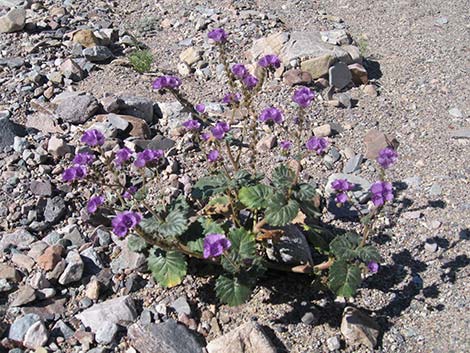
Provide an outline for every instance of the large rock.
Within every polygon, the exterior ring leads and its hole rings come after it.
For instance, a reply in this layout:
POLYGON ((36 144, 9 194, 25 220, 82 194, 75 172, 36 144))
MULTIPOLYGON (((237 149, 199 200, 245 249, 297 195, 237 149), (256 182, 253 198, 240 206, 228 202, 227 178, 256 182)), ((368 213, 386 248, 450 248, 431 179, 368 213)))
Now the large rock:
POLYGON ((15 136, 24 137, 26 133, 23 127, 10 121, 7 117, 3 117, 5 118, 0 118, 0 150, 13 145, 15 136))
POLYGON ((357 346, 361 344, 366 345, 369 349, 373 349, 376 345, 378 336, 380 332, 380 329, 377 323, 367 315, 358 309, 351 307, 345 307, 341 324, 341 332, 350 346, 357 346))
POLYGON ((221 353, 219 352, 228 353, 277 353, 277 350, 275 346, 257 323, 253 322, 249 322, 222 336, 217 338, 209 343, 206 348, 209 353, 221 353))
POLYGON ((72 38, 73 42, 77 43, 87 48, 95 46, 99 44, 101 44, 100 43, 99 39, 95 36, 92 30, 86 29, 81 29, 83 30, 79 30, 74 33, 72 38))
POLYGON ((17 318, 10 327, 8 335, 8 338, 15 341, 22 342, 26 333, 31 326, 35 323, 41 320, 39 316, 35 314, 27 314, 17 318))
POLYGON ((98 101, 91 95, 77 92, 64 92, 55 98, 53 102, 57 104, 56 113, 58 117, 73 124, 81 124, 85 122, 98 111, 99 107, 98 101))
POLYGON ((93 63, 103 63, 107 62, 113 58, 114 58, 114 55, 108 47, 104 46, 92 46, 94 47, 85 48, 82 53, 84 57, 88 60, 93 63))
POLYGON ((303 61, 301 64, 302 71, 308 72, 312 77, 313 79, 317 79, 324 76, 328 75, 329 69, 331 65, 332 65, 334 61, 334 57, 330 54, 326 54, 321 56, 303 61))
POLYGON ((136 96, 124 96, 119 98, 123 101, 119 111, 122 114, 129 115, 140 118, 144 120, 149 124, 153 124, 154 108, 154 103, 149 99, 144 97, 136 96))
POLYGON ((0 33, 10 33, 20 31, 24 28, 26 19, 26 12, 24 8, 13 8, 5 15, 0 17, 0 33))
POLYGON ((45 221, 54 224, 58 222, 65 214, 67 210, 64 199, 60 196, 56 196, 47 200, 46 205, 44 212, 44 217, 45 221))
POLYGON ((300 265, 313 264, 313 262, 310 250, 309 245, 303 233, 294 225, 288 225, 282 228, 283 232, 278 241, 274 241, 270 243, 271 247, 266 250, 269 259, 280 263, 291 265, 300 265))
POLYGON ((2 251, 9 247, 13 246, 19 250, 29 249, 29 245, 36 241, 36 238, 27 231, 23 229, 19 229, 12 233, 0 233, 0 251, 2 251))
POLYGON ((64 271, 60 277, 58 282, 63 285, 64 285, 78 281, 82 278, 83 273, 84 269, 84 264, 82 260, 80 255, 77 250, 71 250, 67 255, 65 260, 66 260, 67 265, 64 271))
POLYGON ((113 299, 97 304, 75 316, 87 327, 90 327, 92 331, 96 333, 103 324, 104 322, 108 322, 118 324, 124 324, 136 320, 138 315, 132 298, 128 296, 125 296, 113 299))
MULTIPOLYGON (((153 324, 142 326, 137 323, 129 327, 128 334, 131 340, 131 345, 141 353, 203 353, 203 346, 194 334, 183 325, 179 324, 171 318, 163 323, 153 324)), ((229 353, 225 349, 218 352, 229 353)))
POLYGON ((23 343, 27 348, 34 349, 41 347, 47 343, 48 339, 48 332, 45 326, 41 321, 37 321, 29 328, 25 335, 23 343))
POLYGON ((36 299, 36 291, 31 286, 27 285, 23 286, 20 289, 11 295, 15 298, 11 304, 12 307, 16 307, 25 305, 32 302, 36 299))
POLYGON ((119 130, 127 132, 131 136, 145 139, 150 137, 150 130, 148 125, 145 120, 141 118, 129 115, 117 114, 112 113, 105 115, 97 115, 95 119, 109 122, 113 127, 119 130))
POLYGON ((390 136, 383 133, 376 129, 372 129, 367 132, 364 138, 364 142, 366 146, 366 152, 365 156, 369 159, 375 160, 382 149, 388 146, 392 146, 396 149, 398 146, 398 141, 390 136))

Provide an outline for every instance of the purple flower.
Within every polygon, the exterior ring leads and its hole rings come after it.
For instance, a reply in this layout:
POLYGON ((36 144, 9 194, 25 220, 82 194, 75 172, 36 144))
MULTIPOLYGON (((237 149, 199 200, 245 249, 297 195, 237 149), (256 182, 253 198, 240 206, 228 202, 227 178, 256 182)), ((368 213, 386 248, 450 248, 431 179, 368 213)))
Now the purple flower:
POLYGON ((204 104, 200 103, 201 104, 197 104, 195 107, 195 110, 200 113, 202 113, 200 114, 204 113, 206 108, 204 104))
POLYGON ((85 152, 84 153, 80 153, 76 154, 73 160, 74 165, 75 164, 82 165, 90 165, 95 160, 95 156, 92 154, 85 152))
POLYGON ((86 166, 82 165, 75 165, 65 170, 64 171, 62 175, 63 181, 69 182, 73 182, 75 180, 86 178, 87 172, 86 166))
POLYGON ((152 86, 153 88, 158 90, 163 89, 176 89, 181 85, 181 81, 178 77, 172 76, 163 76, 158 78, 153 82, 152 86))
POLYGON ((324 138, 320 138, 314 136, 309 139, 305 144, 307 149, 311 151, 313 150, 317 152, 316 153, 320 155, 321 154, 325 151, 328 145, 328 141, 324 138))
POLYGON ((87 204, 87 209, 88 213, 92 214, 96 212, 99 206, 101 206, 104 202, 104 197, 100 195, 90 198, 87 204))
POLYGON ((207 159, 208 157, 208 161, 212 163, 218 160, 219 156, 219 151, 217 150, 211 150, 208 154, 207 159))
POLYGON ((392 186, 390 182, 376 181, 378 182, 373 183, 370 189, 370 191, 372 194, 371 199, 373 203, 376 207, 383 206, 386 201, 390 201, 394 198, 392 186))
POLYGON ((206 132, 205 132, 200 135, 202 139, 202 140, 207 141, 211 138, 212 135, 210 133, 206 132))
POLYGON ((379 154, 377 158, 377 162, 381 165, 382 168, 386 169, 388 168, 396 162, 398 158, 398 155, 396 151, 391 147, 387 147, 381 150, 380 150, 379 154))
POLYGON ((230 126, 225 122, 217 122, 217 123, 211 130, 213 136, 218 140, 220 140, 224 138, 226 131, 227 133, 230 129, 230 126))
POLYGON ((213 40, 213 41, 217 43, 221 43, 226 41, 228 36, 226 32, 221 28, 217 28, 212 30, 208 33, 208 38, 213 40))
POLYGON ((136 193, 137 189, 137 187, 135 186, 131 186, 123 193, 122 197, 127 200, 132 198, 132 196, 136 193))
POLYGON ((341 204, 345 203, 348 199, 347 191, 349 191, 353 189, 353 184, 348 181, 349 180, 343 179, 335 179, 331 184, 332 188, 338 192, 335 198, 335 201, 340 204, 341 204))
POLYGON ((310 105, 313 100, 315 97, 315 93, 310 90, 310 89, 306 87, 302 87, 298 89, 294 92, 292 99, 292 100, 300 106, 300 107, 305 108, 310 105))
POLYGON ((230 105, 239 103, 241 98, 241 94, 239 93, 227 93, 224 97, 223 96, 222 103, 230 105))
POLYGON ((243 64, 237 63, 232 66, 231 71, 235 77, 236 77, 239 79, 243 79, 249 74, 248 70, 243 64))
POLYGON ((99 131, 95 129, 85 131, 81 138, 81 141, 91 147, 97 146, 100 145, 100 146, 104 144, 105 140, 105 138, 103 134, 99 131))
POLYGON ((379 268, 379 264, 378 263, 374 261, 370 261, 367 266, 367 267, 370 272, 374 273, 378 272, 379 268))
POLYGON ((290 141, 286 140, 287 141, 281 141, 280 143, 280 147, 284 150, 289 150, 293 145, 294 144, 290 141))
POLYGON ((271 54, 268 54, 261 58, 258 62, 259 65, 264 68, 271 68, 276 69, 280 67, 281 65, 280 59, 275 55, 271 54))
POLYGON ((183 126, 188 130, 197 130, 199 129, 201 125, 199 121, 192 119, 191 119, 182 123, 183 126))
POLYGON ((243 82, 247 88, 248 89, 250 90, 254 88, 258 83, 258 78, 252 75, 247 75, 243 80, 243 82))
POLYGON ((132 151, 129 148, 125 147, 116 152, 114 162, 116 166, 121 166, 122 164, 130 159, 132 155, 132 151))
POLYGON ((267 122, 272 121, 276 123, 281 124, 283 121, 283 116, 281 111, 276 108, 272 107, 271 107, 264 109, 261 113, 259 117, 259 121, 263 122, 267 122))
POLYGON ((124 211, 124 212, 117 214, 115 218, 112 221, 113 231, 117 236, 122 237, 128 234, 129 230, 132 229, 139 224, 142 219, 142 217, 139 213, 131 211, 124 211))
POLYGON ((162 150, 156 150, 146 149, 143 151, 138 153, 135 161, 134 164, 137 168, 141 168, 146 166, 149 163, 159 159, 159 158, 163 157, 163 153, 164 154, 162 150))
POLYGON ((203 250, 203 258, 217 257, 223 254, 223 252, 231 247, 231 243, 229 239, 228 239, 222 234, 213 233, 207 234, 204 239, 203 250))

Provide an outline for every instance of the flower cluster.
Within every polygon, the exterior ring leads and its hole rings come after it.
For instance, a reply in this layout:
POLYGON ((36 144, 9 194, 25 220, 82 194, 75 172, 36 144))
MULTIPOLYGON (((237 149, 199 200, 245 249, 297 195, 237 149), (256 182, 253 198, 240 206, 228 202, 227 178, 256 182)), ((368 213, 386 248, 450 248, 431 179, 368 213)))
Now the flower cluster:
POLYGON ((207 234, 204 239, 203 248, 203 258, 217 257, 223 254, 223 252, 231 247, 231 243, 229 239, 228 239, 222 234, 213 233, 207 234))
POLYGON ((208 38, 213 40, 214 42, 219 43, 223 43, 227 41, 228 35, 222 28, 218 28, 211 30, 208 34, 208 38))
POLYGON ((201 127, 201 123, 197 120, 193 119, 190 119, 182 123, 183 127, 188 130, 197 130, 201 127))
POLYGON ((116 152, 114 162, 117 167, 119 167, 130 159, 132 155, 132 151, 129 148, 125 147, 116 152))
POLYGON ((243 64, 237 63, 232 66, 231 71, 234 76, 239 79, 243 79, 250 74, 247 68, 243 64))
POLYGON ((218 150, 211 150, 208 154, 207 159, 208 157, 208 161, 212 163, 217 161, 219 159, 219 155, 220 155, 218 150))
POLYGON ((117 236, 122 237, 126 236, 130 230, 134 228, 139 224, 142 219, 141 213, 130 211, 124 211, 124 212, 117 214, 115 218, 112 221, 113 231, 117 236))
POLYGON ((306 87, 302 87, 298 89, 297 89, 294 93, 292 100, 300 106, 300 107, 305 108, 309 106, 314 99, 315 97, 315 93, 308 88, 306 87))
POLYGON ((333 181, 331 185, 333 189, 337 191, 337 196, 336 194, 335 200, 338 204, 342 204, 346 202, 348 198, 347 192, 351 190, 352 190, 354 185, 347 180, 345 179, 337 179, 333 181))
POLYGON ((95 159, 95 157, 94 155, 87 152, 82 152, 84 153, 77 153, 74 158, 73 161, 74 164, 79 165, 88 165, 92 164, 95 159))
POLYGON ((377 158, 377 161, 382 168, 386 169, 388 168, 396 162, 398 158, 398 155, 396 151, 391 147, 387 147, 381 150, 380 150, 379 154, 377 158))
POLYGON ((275 123, 280 124, 283 122, 283 116, 282 112, 278 109, 273 107, 269 107, 269 108, 264 109, 261 113, 259 117, 259 121, 264 122, 269 122, 271 121, 275 123))
POLYGON ((239 103, 240 103, 241 98, 241 94, 239 93, 226 93, 222 99, 222 103, 229 105, 235 105, 239 103))
POLYGON ((316 153, 320 155, 325 152, 326 149, 328 145, 328 141, 325 138, 313 136, 305 144, 307 149, 311 151, 315 151, 316 153))
POLYGON ((95 129, 94 129, 86 131, 81 138, 81 142, 82 142, 91 147, 100 146, 104 144, 105 140, 105 138, 103 134, 99 131, 95 129))
POLYGON ((212 128, 211 129, 212 136, 217 140, 222 140, 227 132, 230 131, 230 127, 228 123, 224 122, 217 122, 215 126, 212 128))
POLYGON ((284 150, 290 150, 288 149, 292 148, 293 144, 291 141, 285 140, 280 142, 280 147, 284 150))
POLYGON ((63 174, 62 172, 62 177, 63 181, 68 182, 72 182, 76 180, 84 179, 87 175, 87 170, 86 166, 77 164, 73 166, 64 170, 63 174))
POLYGON ((172 76, 164 76, 157 78, 153 83, 152 87, 157 90, 166 89, 176 89, 180 86, 182 82, 181 81, 178 77, 172 76))
POLYGON ((258 62, 258 65, 264 68, 269 69, 269 68, 273 69, 277 69, 281 66, 281 62, 279 58, 276 55, 270 54, 263 56, 258 62))
POLYGON ((163 157, 164 153, 162 150, 157 150, 145 149, 144 151, 137 153, 137 156, 135 162, 134 160, 134 165, 138 168, 142 168, 146 166, 146 165, 159 159, 163 157))
POLYGON ((372 196, 371 194, 371 199, 374 205, 377 207, 384 205, 386 201, 390 201, 394 199, 392 184, 389 182, 382 181, 378 181, 374 183, 373 183, 370 189, 372 196))
POLYGON ((243 82, 247 89, 250 90, 256 87, 259 81, 258 78, 252 75, 247 75, 243 80, 243 82))
POLYGON ((92 214, 96 212, 100 205, 101 206, 104 202, 104 197, 100 195, 90 198, 87 204, 87 209, 88 213, 92 214))

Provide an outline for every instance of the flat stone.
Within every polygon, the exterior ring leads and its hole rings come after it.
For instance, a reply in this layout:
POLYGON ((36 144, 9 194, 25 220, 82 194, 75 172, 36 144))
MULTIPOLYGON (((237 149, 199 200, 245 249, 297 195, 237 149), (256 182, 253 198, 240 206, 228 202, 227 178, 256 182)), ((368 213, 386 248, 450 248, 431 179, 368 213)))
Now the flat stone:
POLYGON ((311 74, 307 72, 297 69, 293 69, 286 71, 283 76, 284 83, 291 86, 298 85, 307 85, 311 83, 313 79, 311 74))
POLYGON ((85 327, 90 327, 93 332, 97 332, 104 322, 108 322, 118 324, 124 324, 128 322, 131 322, 137 319, 138 315, 132 298, 128 296, 123 296, 97 304, 75 316, 81 321, 85 327))
POLYGON ((12 257, 12 261, 17 267, 25 269, 29 272, 31 271, 35 263, 35 261, 30 257, 26 255, 19 253, 15 253, 12 257))
MULTIPOLYGON (((128 330, 128 334, 131 341, 131 345, 140 353, 202 353, 204 345, 200 341, 186 326, 179 324, 174 319, 170 319, 161 323, 142 326, 138 323, 131 325, 128 330)), ((218 352, 230 353, 227 350, 223 350, 218 352)))
POLYGON ((222 352, 227 353, 277 353, 278 351, 275 346, 257 323, 249 322, 209 342, 206 348, 209 353, 218 353, 222 352))
POLYGON ((330 85, 335 87, 340 90, 344 88, 349 85, 352 79, 352 75, 347 65, 342 62, 338 62, 329 68, 329 81, 330 85))
POLYGON ((84 49, 82 53, 84 57, 88 60, 93 63, 104 63, 110 61, 113 57, 114 59, 114 55, 108 47, 104 46, 98 46, 100 45, 96 46, 90 47, 84 49))
POLYGON ((27 134, 22 126, 10 121, 7 117, 2 117, 4 118, 0 118, 0 150, 5 149, 3 148, 13 146, 15 137, 23 137, 27 134))
POLYGON ((463 128, 465 129, 461 129, 454 131, 451 132, 451 137, 456 138, 465 138, 470 139, 470 128, 463 128))
POLYGON ((29 328, 25 335, 23 343, 27 348, 36 349, 46 344, 48 340, 48 332, 45 326, 41 321, 37 321, 29 328))
POLYGON ((362 154, 358 154, 354 156, 347 161, 343 168, 343 173, 348 174, 352 173, 360 169, 360 166, 363 160, 363 156, 362 154))
POLYGON ((448 111, 451 116, 457 118, 463 118, 463 114, 462 113, 459 109, 454 107, 454 108, 449 109, 449 111, 448 111))
POLYGON ((326 76, 329 72, 329 67, 333 64, 334 60, 333 56, 329 54, 325 54, 325 55, 317 57, 312 59, 306 60, 301 63, 301 67, 302 71, 308 72, 312 77, 312 79, 317 79, 321 77, 326 76))
POLYGON ((312 264, 313 262, 309 246, 304 234, 294 225, 288 225, 282 228, 284 232, 276 242, 269 242, 270 246, 266 250, 267 255, 270 260, 289 265, 299 265, 312 264))
POLYGON ((62 157, 66 155, 67 153, 71 152, 71 147, 66 143, 64 139, 52 135, 48 142, 47 151, 55 157, 62 157))
POLYGON ((84 263, 84 270, 86 274, 98 274, 101 270, 103 268, 103 264, 98 254, 94 248, 93 247, 89 247, 81 253, 81 256, 84 263))
POLYGON ((115 323, 111 323, 107 321, 105 321, 97 331, 95 335, 95 339, 98 344, 102 344, 106 345, 112 343, 118 331, 118 327, 115 323))
POLYGON ((266 152, 270 150, 276 146, 277 142, 277 137, 274 135, 266 135, 259 140, 256 145, 256 150, 259 152, 266 152))
POLYGON ((46 271, 48 271, 53 270, 58 263, 62 260, 62 255, 64 252, 64 248, 60 245, 52 245, 46 249, 42 255, 37 258, 37 263, 39 267, 46 271))
POLYGON ((372 84, 368 84, 364 86, 363 87, 363 92, 367 95, 371 97, 376 97, 378 94, 376 87, 372 84))
POLYGON ((13 8, 6 14, 0 17, 0 33, 10 33, 20 31, 24 28, 26 19, 26 10, 23 8, 13 8))
POLYGON ((323 124, 323 125, 316 127, 312 129, 313 134, 318 137, 327 137, 331 135, 332 131, 331 125, 329 124, 323 124))
POLYGON ((63 321, 61 320, 60 320, 56 322, 51 331, 51 336, 56 337, 60 336, 61 337, 65 338, 66 340, 73 336, 75 332, 75 331, 63 321))
POLYGON ((201 57, 202 51, 198 50, 193 47, 189 47, 183 51, 179 56, 180 60, 190 66, 201 60, 201 57))
POLYGON ((12 303, 11 304, 12 307, 17 307, 25 305, 30 303, 34 301, 36 298, 35 290, 30 286, 26 285, 22 287, 21 286, 19 290, 12 294, 11 295, 14 299, 12 303))
POLYGON ((170 306, 172 308, 179 314, 184 314, 190 316, 191 314, 191 309, 187 300, 186 296, 181 296, 171 303, 170 306))
POLYGON ((53 198, 49 198, 46 203, 46 206, 44 212, 44 217, 45 221, 49 223, 54 224, 61 220, 65 215, 67 210, 64 199, 60 196, 56 196, 53 198))
POLYGON ((358 47, 354 45, 342 45, 341 48, 342 49, 346 51, 349 55, 353 63, 357 63, 362 64, 363 60, 363 58, 358 47))
POLYGON ((56 109, 56 114, 65 121, 74 124, 81 124, 85 122, 98 111, 99 107, 97 100, 92 95, 73 92, 68 92, 65 94, 61 94, 54 99, 54 102, 59 102, 56 109))
POLYGON ((92 30, 87 29, 83 29, 78 31, 73 34, 72 40, 76 43, 78 43, 83 46, 89 48, 100 44, 100 42, 96 36, 94 34, 92 30))
POLYGON ((355 63, 347 66, 350 71, 352 76, 352 80, 356 85, 367 84, 369 80, 368 79, 368 74, 366 70, 362 65, 358 63, 355 63))
POLYGON ((125 115, 119 114, 121 115, 111 113, 107 115, 107 118, 110 123, 117 128, 120 127, 122 131, 125 131, 131 136, 145 139, 150 138, 151 132, 150 134, 150 129, 146 121, 141 118, 129 115, 125 115), (124 124, 126 126, 123 130, 124 124))
POLYGON ((100 102, 104 110, 108 113, 117 113, 124 105, 124 103, 122 99, 118 97, 111 95, 110 95, 103 97, 100 101, 100 102))
POLYGON ((35 306, 26 306, 21 309, 26 314, 32 313, 40 316, 42 321, 49 321, 54 320, 55 317, 65 314, 65 306, 66 298, 60 298, 58 299, 50 299, 44 300, 39 303, 35 306))
POLYGON ((77 250, 71 250, 67 255, 65 260, 67 265, 64 271, 60 277, 58 282, 63 285, 64 285, 78 281, 82 278, 83 273, 84 269, 84 264, 77 250))
POLYGON ((335 30, 327 31, 320 32, 321 39, 325 42, 330 44, 337 45, 346 45, 350 44, 351 40, 348 33, 343 29, 339 29, 335 30))
POLYGON ((17 318, 10 327, 8 335, 8 338, 15 341, 22 342, 26 333, 31 326, 35 323, 41 320, 40 316, 33 314, 27 314, 17 318))
POLYGON ((372 350, 377 345, 377 339, 380 332, 380 328, 374 320, 358 309, 351 307, 345 307, 341 324, 341 332, 345 338, 348 344, 354 347, 362 344, 372 350))
POLYGON ((47 180, 45 181, 36 180, 32 180, 30 183, 30 189, 33 194, 39 196, 51 196, 52 194, 52 186, 51 182, 47 180))
POLYGON ((327 342, 328 349, 331 351, 339 350, 341 347, 341 343, 338 337, 337 336, 333 336, 333 337, 328 338, 326 342, 327 342))
POLYGON ((0 233, 0 251, 4 251, 5 249, 12 246, 18 249, 18 250, 22 250, 29 249, 30 244, 36 241, 36 238, 27 231, 23 229, 19 229, 12 233, 0 233))
POLYGON ((0 263, 0 279, 4 279, 9 281, 15 283, 19 282, 21 278, 20 273, 13 267, 7 265, 3 263, 0 263))
POLYGON ((27 128, 37 130, 46 133, 62 133, 63 131, 56 120, 55 120, 53 116, 46 114, 42 112, 36 112, 26 117, 26 121, 25 125, 27 128))
POLYGON ((365 157, 370 160, 375 160, 381 150, 391 145, 393 147, 396 149, 398 146, 398 141, 390 136, 386 135, 378 130, 374 129, 370 129, 367 133, 364 138, 364 142, 366 146, 366 152, 365 157))
POLYGON ((28 278, 28 282, 31 287, 37 290, 43 289, 49 287, 50 287, 50 283, 42 272, 37 272, 33 274, 28 278))
POLYGON ((69 58, 64 61, 60 66, 60 71, 63 76, 74 81, 78 81, 82 80, 85 76, 85 74, 81 67, 74 60, 69 58))
POLYGON ((130 115, 142 119, 149 124, 153 124, 154 114, 154 103, 149 99, 145 97, 137 96, 123 96, 119 98, 122 100, 122 104, 119 110, 119 113, 125 115, 130 115))
POLYGON ((0 58, 0 66, 6 66, 13 69, 17 69, 23 66, 25 62, 25 61, 23 58, 19 57, 7 57, 5 58, 0 58))

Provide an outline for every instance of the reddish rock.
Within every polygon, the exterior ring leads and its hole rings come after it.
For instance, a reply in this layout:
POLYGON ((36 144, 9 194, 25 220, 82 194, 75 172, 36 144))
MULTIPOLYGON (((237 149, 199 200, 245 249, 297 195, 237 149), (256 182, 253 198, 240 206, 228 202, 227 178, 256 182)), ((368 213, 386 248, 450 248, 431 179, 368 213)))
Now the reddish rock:
POLYGON ((57 264, 61 261, 63 252, 64 252, 64 248, 62 246, 58 245, 54 245, 49 247, 48 247, 42 255, 38 257, 37 262, 38 266, 43 269, 47 271, 50 271, 54 269, 57 264))
POLYGON ((288 85, 292 86, 297 85, 305 85, 311 83, 312 79, 312 75, 310 73, 297 69, 292 69, 287 71, 286 71, 284 75, 284 82, 288 85))
POLYGON ((399 144, 396 139, 386 135, 378 130, 373 129, 368 132, 364 138, 364 142, 366 146, 366 158, 371 159, 371 160, 376 159, 380 151, 387 146, 391 146, 396 149, 399 144))

